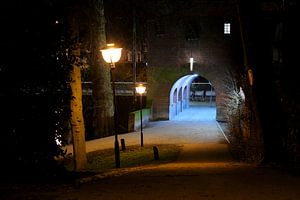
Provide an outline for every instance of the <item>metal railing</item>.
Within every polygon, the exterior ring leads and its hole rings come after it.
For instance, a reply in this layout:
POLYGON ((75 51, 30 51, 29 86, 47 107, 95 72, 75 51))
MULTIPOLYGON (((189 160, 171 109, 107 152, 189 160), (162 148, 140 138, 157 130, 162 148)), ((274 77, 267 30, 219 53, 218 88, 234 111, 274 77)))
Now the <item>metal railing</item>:
MULTIPOLYGON (((133 96, 135 88, 135 86, 133 82, 115 82, 116 94, 118 96, 133 96)), ((82 89, 83 95, 92 95, 92 82, 82 82, 82 89)), ((147 86, 147 82, 136 82, 136 85, 142 84, 146 86, 147 86)), ((147 93, 143 94, 146 95, 146 94, 147 93)))

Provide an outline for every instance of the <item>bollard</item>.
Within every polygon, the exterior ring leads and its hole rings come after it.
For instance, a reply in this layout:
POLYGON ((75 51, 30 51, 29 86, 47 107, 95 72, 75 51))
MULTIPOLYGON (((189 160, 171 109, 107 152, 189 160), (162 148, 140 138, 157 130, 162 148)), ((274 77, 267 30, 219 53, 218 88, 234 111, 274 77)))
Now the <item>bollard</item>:
POLYGON ((154 159, 157 160, 159 160, 159 151, 157 146, 153 146, 154 159))
POLYGON ((124 151, 126 150, 125 141, 126 140, 122 138, 121 141, 121 150, 124 151))

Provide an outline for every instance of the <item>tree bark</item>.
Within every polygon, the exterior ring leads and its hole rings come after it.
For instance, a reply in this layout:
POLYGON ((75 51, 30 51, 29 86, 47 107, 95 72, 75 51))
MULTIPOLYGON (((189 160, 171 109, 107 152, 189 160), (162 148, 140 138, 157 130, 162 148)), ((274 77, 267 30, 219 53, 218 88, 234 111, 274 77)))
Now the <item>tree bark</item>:
MULTIPOLYGON (((76 60, 74 65, 73 63, 73 70, 72 68, 70 79, 71 77, 71 82, 70 84, 72 93, 71 106, 71 123, 72 127, 73 143, 73 148, 75 164, 75 170, 77 171, 81 171, 85 169, 87 164, 86 152, 85 139, 85 131, 83 114, 82 109, 82 96, 81 75, 80 66, 76 65, 76 60)), ((76 59, 80 59, 77 56, 76 59)))
POLYGON ((112 135, 114 109, 113 106, 113 97, 111 85, 110 80, 110 68, 108 64, 104 62, 101 55, 100 50, 106 47, 105 21, 103 0, 94 1, 95 5, 91 6, 95 9, 95 14, 93 17, 97 20, 96 25, 92 31, 93 44, 93 63, 92 67, 93 81, 93 125, 95 139, 96 138, 112 135))
POLYGON ((79 41, 79 22, 72 13, 70 21, 71 29, 71 39, 76 41, 72 50, 71 55, 74 59, 72 64, 72 68, 70 72, 70 81, 71 93, 72 93, 70 105, 71 113, 71 124, 73 144, 74 162, 74 167, 76 171, 81 171, 86 169, 87 163, 86 153, 85 138, 85 127, 83 114, 82 95, 81 67, 82 63, 81 62, 81 47, 79 41))
POLYGON ((254 89, 255 85, 253 76, 252 72, 252 67, 250 64, 248 55, 249 55, 248 39, 247 36, 246 31, 242 17, 240 5, 239 0, 236 0, 236 4, 238 21, 239 25, 241 41, 242 44, 243 54, 244 70, 247 75, 244 83, 245 87, 246 103, 247 108, 249 108, 248 112, 249 116, 249 139, 248 143, 252 143, 251 145, 255 144, 255 151, 252 147, 252 151, 250 154, 251 160, 256 162, 260 162, 264 159, 264 155, 265 151, 263 143, 264 143, 263 138, 263 131, 261 121, 261 117, 260 119, 261 114, 258 108, 257 102, 258 102, 256 94, 254 89))

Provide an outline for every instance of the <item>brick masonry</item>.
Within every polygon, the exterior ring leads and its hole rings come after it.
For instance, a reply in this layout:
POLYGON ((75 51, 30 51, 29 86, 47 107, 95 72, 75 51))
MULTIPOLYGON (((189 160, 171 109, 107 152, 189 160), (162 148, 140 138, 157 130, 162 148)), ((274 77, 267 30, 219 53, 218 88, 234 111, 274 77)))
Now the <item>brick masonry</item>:
POLYGON ((227 1, 223 6, 221 1, 210 2, 206 1, 202 1, 195 4, 193 8, 184 8, 179 12, 175 12, 171 15, 163 16, 159 16, 148 23, 148 32, 147 39, 149 48, 148 57, 149 63, 148 74, 148 83, 153 93, 148 95, 148 99, 151 103, 152 113, 152 119, 168 119, 169 99, 169 93, 173 84, 182 76, 189 74, 189 59, 191 55, 195 59, 194 72, 208 79, 213 85, 216 91, 217 115, 218 120, 225 120, 225 108, 223 104, 223 99, 226 95, 226 88, 228 84, 227 78, 228 71, 232 71, 236 64, 231 53, 234 40, 238 35, 233 31, 231 35, 226 36, 223 32, 224 26, 224 22, 228 22, 232 23, 232 28, 237 26, 232 16, 235 11, 235 7, 227 1), (156 26, 159 22, 163 28, 163 33, 157 34, 156 26), (186 31, 195 32, 195 36, 186 31), (188 30, 187 31, 187 26, 191 26, 188 30))

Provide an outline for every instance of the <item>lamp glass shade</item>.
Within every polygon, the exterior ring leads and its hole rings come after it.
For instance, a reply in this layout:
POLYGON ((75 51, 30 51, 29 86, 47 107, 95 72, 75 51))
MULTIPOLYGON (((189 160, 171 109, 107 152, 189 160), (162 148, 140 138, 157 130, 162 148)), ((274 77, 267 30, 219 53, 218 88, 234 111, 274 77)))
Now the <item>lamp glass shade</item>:
POLYGON ((114 63, 119 61, 121 57, 121 54, 122 48, 117 48, 111 47, 113 48, 109 48, 102 50, 101 51, 103 58, 106 61, 104 62, 110 63, 114 63))
POLYGON ((136 87, 136 92, 139 94, 141 94, 145 93, 146 89, 146 87, 142 85, 140 85, 136 87))

